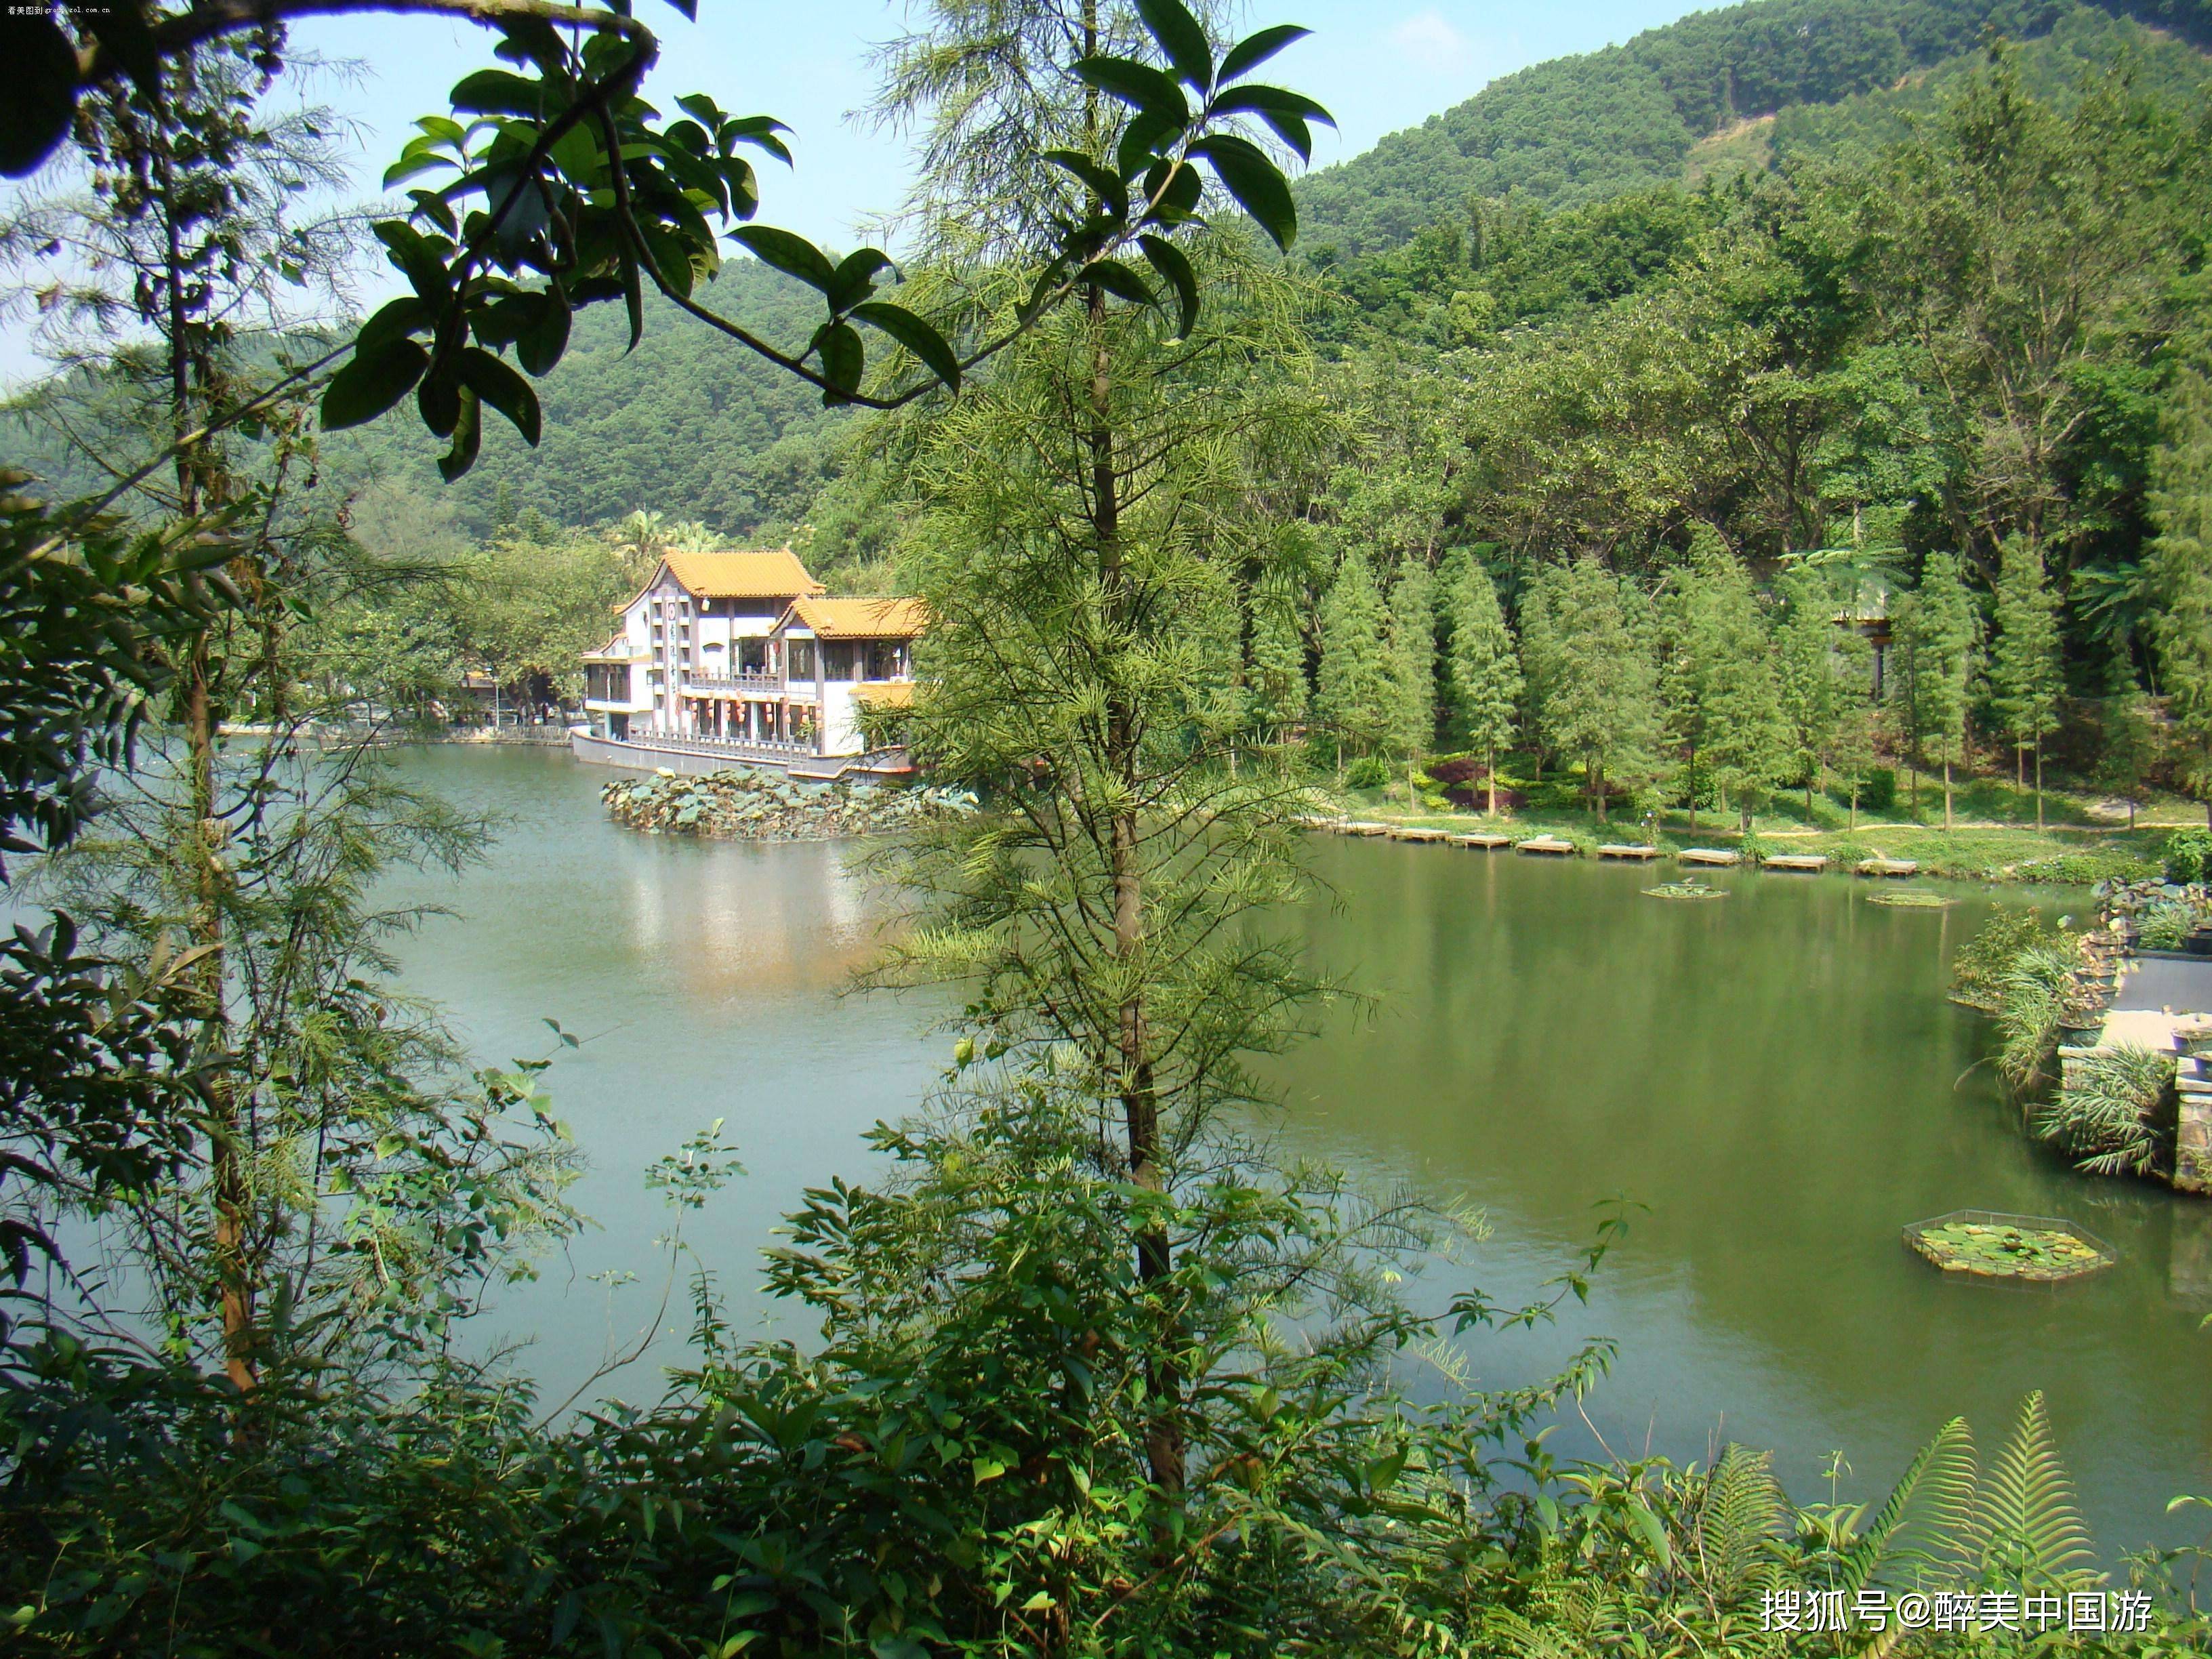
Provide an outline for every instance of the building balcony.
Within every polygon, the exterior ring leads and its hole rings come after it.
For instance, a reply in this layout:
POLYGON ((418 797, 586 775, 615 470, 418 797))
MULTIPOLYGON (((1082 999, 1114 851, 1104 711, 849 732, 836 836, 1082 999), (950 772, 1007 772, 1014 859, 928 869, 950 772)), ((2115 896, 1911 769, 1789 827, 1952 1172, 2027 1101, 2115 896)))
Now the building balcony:
POLYGON ((742 671, 732 675, 695 669, 684 671, 682 690, 685 696, 755 696, 812 703, 816 699, 816 690, 811 681, 790 682, 784 677, 773 673, 742 671))

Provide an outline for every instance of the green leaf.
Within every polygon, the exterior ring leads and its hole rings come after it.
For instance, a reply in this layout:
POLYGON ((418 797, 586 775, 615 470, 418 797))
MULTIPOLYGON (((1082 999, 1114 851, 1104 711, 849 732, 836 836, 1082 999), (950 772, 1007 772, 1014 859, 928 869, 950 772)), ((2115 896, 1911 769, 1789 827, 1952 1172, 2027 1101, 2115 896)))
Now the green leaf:
POLYGON ((465 348, 459 359, 459 372, 463 383, 475 392, 480 399, 507 416, 530 446, 537 447, 541 435, 542 419, 538 397, 526 379, 502 359, 479 347, 465 348))
POLYGON ((885 302, 871 301, 854 307, 850 314, 855 319, 873 325, 915 356, 950 391, 958 392, 963 374, 956 355, 939 332, 933 326, 905 308, 885 302))
POLYGON ((1247 112, 1255 114, 1305 161, 1311 160, 1311 142, 1307 123, 1316 121, 1334 127, 1334 118, 1323 106, 1303 94, 1269 86, 1255 86, 1231 89, 1211 106, 1216 114, 1247 112))
POLYGON ((392 263, 405 275, 422 299, 434 306, 442 305, 450 294, 450 276, 444 258, 437 248, 412 227, 399 220, 379 221, 372 226, 373 234, 386 246, 392 263))
POLYGON ((770 227, 742 226, 730 233, 731 238, 746 247, 764 263, 808 284, 827 295, 836 281, 836 272, 825 254, 810 241, 790 232, 770 227))
POLYGON ((463 112, 510 115, 542 119, 557 112, 560 106, 548 97, 559 90, 544 81, 528 78, 500 70, 481 70, 465 77, 453 88, 449 99, 450 106, 463 112))
POLYGON ((1180 137, 1188 125, 1187 117, 1178 118, 1173 112, 1140 112, 1128 123, 1116 148, 1116 164, 1124 177, 1139 172, 1163 145, 1180 137))
POLYGON ((43 8, 34 15, 22 15, 11 7, 0 11, 0 50, 8 66, 5 96, 0 96, 0 174, 21 178, 35 171, 69 129, 75 109, 77 87, 77 59, 71 41, 43 8))
POLYGON ((1286 180, 1273 161, 1251 142, 1228 134, 1213 134, 1191 145, 1191 154, 1203 155, 1212 163, 1224 186, 1280 248, 1286 251, 1297 235, 1297 212, 1286 180))
POLYGON ((768 116, 754 116, 727 122, 717 132, 717 143, 726 152, 735 143, 746 143, 773 155, 788 164, 792 164, 793 157, 787 147, 774 136, 775 132, 790 131, 787 125, 768 116))
POLYGON ((623 291, 628 314, 629 337, 626 350, 634 349, 641 338, 643 328, 643 299, 641 271, 635 251, 626 238, 617 244, 623 291))
POLYGON ((1135 7, 1139 17, 1181 78, 1202 94, 1212 85, 1213 71, 1210 43, 1202 26, 1180 0, 1135 0, 1135 7))
POLYGON ((666 0, 668 3, 688 21, 696 22, 696 0, 666 0))
POLYGON ((1151 266, 1176 292, 1179 316, 1176 338, 1188 338, 1200 314, 1200 304, 1195 274, 1182 251, 1162 237, 1146 234, 1139 238, 1139 246, 1151 266))
POLYGON ((1178 82, 1159 70, 1131 59, 1100 56, 1083 58, 1073 65, 1073 73, 1086 84, 1152 116, 1175 123, 1176 131, 1188 124, 1190 110, 1178 82))
POLYGON ((973 1461, 972 1467, 975 1483, 979 1486, 1004 1475, 1007 1467, 1004 1462, 990 1458, 978 1458, 973 1461))
POLYGON ((1129 198, 1127 183, 1113 171, 1079 152, 1062 149, 1045 152, 1042 159, 1070 173, 1103 204, 1107 213, 1116 222, 1127 219, 1129 210, 1129 198))
POLYGON ((876 273, 891 267, 892 261, 880 251, 873 248, 862 248, 847 256, 836 268, 826 295, 832 311, 848 312, 869 295, 876 273))
POLYGON ((355 341, 356 354, 378 349, 389 340, 402 337, 431 324, 434 313, 419 297, 410 295, 391 301, 379 309, 362 325, 355 341))
POLYGON ((480 404, 474 392, 464 389, 452 447, 437 463, 441 476, 449 484, 470 471, 477 458, 481 439, 480 404))
POLYGON ((831 321, 817 331, 814 343, 819 351, 823 374, 833 389, 824 391, 824 404, 832 404, 848 400, 837 394, 857 391, 865 367, 865 345, 858 332, 844 321, 831 321))
POLYGON ((1217 74, 1218 83, 1224 83, 1236 80, 1280 51, 1312 33, 1309 29, 1295 25, 1279 25, 1259 31, 1231 48, 1220 63, 1217 74))
POLYGON ((403 337, 382 341, 368 352, 357 348, 353 359, 332 378, 321 403, 321 425, 328 432, 360 425, 387 411, 412 389, 428 365, 428 353, 411 338, 403 337))
POLYGON ((1106 292, 1141 305, 1158 306, 1158 298, 1133 270, 1118 261, 1107 259, 1095 262, 1085 267, 1080 274, 1080 280, 1095 285, 1106 292))
POLYGON ((1146 198, 1154 204, 1145 222, 1169 226, 1182 223, 1195 216, 1203 196, 1203 178, 1194 163, 1163 161, 1155 163, 1146 174, 1144 183, 1146 198))
POLYGON ((567 297, 559 283, 555 283, 541 295, 531 318, 516 337, 517 356, 523 368, 534 377, 549 373, 564 354, 570 331, 571 313, 567 297))
POLYGON ((425 377, 416 390, 417 410, 428 430, 436 436, 449 438, 456 432, 459 418, 461 386, 456 375, 449 369, 425 377))

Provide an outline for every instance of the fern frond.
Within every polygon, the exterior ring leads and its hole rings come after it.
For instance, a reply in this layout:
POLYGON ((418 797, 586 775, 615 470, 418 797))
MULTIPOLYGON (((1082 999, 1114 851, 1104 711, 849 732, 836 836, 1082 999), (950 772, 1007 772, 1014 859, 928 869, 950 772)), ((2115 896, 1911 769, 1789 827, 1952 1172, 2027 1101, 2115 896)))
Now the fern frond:
POLYGON ((1771 1583, 1777 1565, 1772 1546, 1787 1511, 1784 1496, 1771 1471, 1771 1455, 1729 1444, 1708 1475, 1691 1529, 1693 1556, 1708 1595, 1717 1607, 1731 1607, 1771 1583))
POLYGON ((1982 1488, 1974 1539, 1982 1574, 2021 1582, 2081 1585, 2095 1580, 2094 1548, 2075 1502, 2072 1486, 2056 1448, 2044 1394, 2035 1390, 2024 1399, 2015 1430, 1996 1455, 1982 1488))
POLYGON ((1929 1544, 1941 1547, 1972 1522, 1978 1473, 1972 1433, 1964 1418, 1954 1418, 1915 1455, 1871 1522, 1844 1553, 1835 1582, 1852 1595, 1872 1583, 1877 1573, 1893 1559, 1925 1561, 1933 1558, 1929 1544), (1907 1523, 1920 1521, 1917 1535, 1929 1541, 1921 1544, 1907 1523), (1925 1500, 1919 1507, 1932 1511, 1922 1522, 1916 1504, 1925 1500))

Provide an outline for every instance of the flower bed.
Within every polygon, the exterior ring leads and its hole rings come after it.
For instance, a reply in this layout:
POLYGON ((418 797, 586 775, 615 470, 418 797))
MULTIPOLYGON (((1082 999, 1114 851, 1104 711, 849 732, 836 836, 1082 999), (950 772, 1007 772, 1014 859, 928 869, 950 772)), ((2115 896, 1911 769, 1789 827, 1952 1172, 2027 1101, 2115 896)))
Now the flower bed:
POLYGON ((1970 1210, 1955 1212, 1905 1228, 1904 1239, 1911 1249, 1946 1273, 2027 1283, 2051 1283, 2074 1278, 2110 1267, 2118 1258, 2111 1247, 2069 1221, 1970 1210))

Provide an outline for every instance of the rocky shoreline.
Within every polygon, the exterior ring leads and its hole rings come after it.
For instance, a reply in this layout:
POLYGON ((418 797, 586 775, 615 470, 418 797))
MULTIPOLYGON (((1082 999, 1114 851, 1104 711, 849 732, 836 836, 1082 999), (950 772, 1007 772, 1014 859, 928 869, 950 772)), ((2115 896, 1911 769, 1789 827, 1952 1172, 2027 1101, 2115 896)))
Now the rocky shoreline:
POLYGON ((921 787, 892 787, 840 781, 822 784, 802 783, 774 773, 730 769, 697 776, 682 776, 665 768, 648 776, 617 779, 602 787, 601 798, 617 823, 647 833, 684 835, 705 838, 793 842, 875 835, 911 828, 944 813, 974 810, 974 798, 961 792, 921 787))

